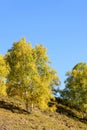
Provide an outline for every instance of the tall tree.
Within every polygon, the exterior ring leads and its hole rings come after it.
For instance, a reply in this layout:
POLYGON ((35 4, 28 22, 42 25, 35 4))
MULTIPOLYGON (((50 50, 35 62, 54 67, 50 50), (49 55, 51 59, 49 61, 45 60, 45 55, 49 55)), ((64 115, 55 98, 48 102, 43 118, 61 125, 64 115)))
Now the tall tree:
POLYGON ((2 94, 6 95, 6 78, 9 71, 8 66, 6 63, 4 56, 0 55, 0 94, 2 94))
POLYGON ((47 53, 47 49, 42 46, 44 45, 36 45, 34 49, 34 53, 36 58, 35 57, 35 62, 37 69, 37 71, 39 75, 41 83, 42 84, 44 89, 44 93, 42 93, 42 96, 45 98, 43 98, 44 100, 41 99, 43 103, 39 104, 44 106, 45 102, 49 103, 48 102, 50 97, 51 98, 53 97, 53 93, 54 87, 59 85, 59 77, 57 76, 57 72, 52 68, 50 64, 51 63, 49 59, 49 58, 46 53, 47 53))
POLYGON ((62 97, 65 99, 68 99, 72 105, 74 105, 80 109, 81 110, 85 112, 87 112, 87 64, 85 63, 80 63, 76 64, 74 68, 71 70, 73 71, 67 72, 67 76, 68 76, 65 82, 65 88, 62 93, 62 97))
POLYGON ((46 54, 46 49, 41 45, 37 46, 34 48, 32 48, 31 44, 26 42, 26 40, 25 39, 21 39, 19 42, 15 42, 13 45, 12 49, 10 49, 6 55, 7 62, 9 63, 10 68, 10 72, 8 76, 8 87, 7 91, 8 95, 13 96, 17 95, 22 98, 24 99, 26 105, 26 109, 28 109, 28 106, 31 105, 36 105, 44 109, 47 108, 47 104, 52 97, 52 91, 51 84, 52 86, 56 83, 54 83, 55 78, 57 80, 59 80, 55 72, 50 67, 48 64, 49 60, 48 61, 48 57, 46 54))

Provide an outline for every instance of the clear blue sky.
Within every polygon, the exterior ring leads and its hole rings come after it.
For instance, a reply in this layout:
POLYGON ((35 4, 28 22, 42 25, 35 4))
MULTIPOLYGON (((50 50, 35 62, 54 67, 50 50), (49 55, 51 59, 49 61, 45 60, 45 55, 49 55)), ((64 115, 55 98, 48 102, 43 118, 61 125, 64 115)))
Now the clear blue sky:
POLYGON ((58 74, 62 83, 60 88, 64 88, 64 80, 66 79, 65 74, 68 70, 71 70, 73 66, 77 64, 79 62, 87 62, 87 0, 0 0, 0 52, 1 54, 5 54, 9 48, 11 48, 14 41, 18 41, 19 40, 23 37, 27 37, 26 38, 27 41, 32 43, 33 46, 38 43, 38 44, 43 43, 44 45, 48 50, 48 54, 50 58, 53 63, 52 65, 58 72, 58 74))

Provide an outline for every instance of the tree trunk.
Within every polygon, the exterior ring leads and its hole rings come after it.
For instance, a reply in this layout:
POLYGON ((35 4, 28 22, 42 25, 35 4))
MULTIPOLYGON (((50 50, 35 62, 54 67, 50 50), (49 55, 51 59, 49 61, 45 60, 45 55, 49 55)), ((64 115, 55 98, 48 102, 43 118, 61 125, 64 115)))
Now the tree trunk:
POLYGON ((25 102, 26 111, 28 111, 28 99, 26 99, 25 102))

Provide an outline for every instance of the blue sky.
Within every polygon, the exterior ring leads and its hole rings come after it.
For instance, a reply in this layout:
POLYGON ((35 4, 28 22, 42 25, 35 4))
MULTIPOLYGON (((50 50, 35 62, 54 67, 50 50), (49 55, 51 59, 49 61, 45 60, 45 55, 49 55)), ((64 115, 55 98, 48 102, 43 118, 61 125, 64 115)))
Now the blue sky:
POLYGON ((48 54, 53 64, 52 65, 58 72, 58 76, 60 77, 61 83, 61 87, 59 88, 64 88, 64 80, 66 79, 65 74, 68 70, 70 70, 79 62, 87 62, 87 0, 0 0, 0 52, 1 54, 5 54, 9 48, 11 48, 14 41, 19 41, 22 37, 26 37, 26 40, 31 43, 33 45, 42 43, 48 50, 48 54))

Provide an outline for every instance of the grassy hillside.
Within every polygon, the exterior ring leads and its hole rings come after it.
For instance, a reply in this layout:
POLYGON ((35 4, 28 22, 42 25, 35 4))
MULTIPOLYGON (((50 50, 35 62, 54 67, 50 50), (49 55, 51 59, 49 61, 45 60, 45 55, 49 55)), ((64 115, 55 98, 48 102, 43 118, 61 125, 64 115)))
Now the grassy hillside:
POLYGON ((63 105, 59 104, 58 107, 57 112, 51 113, 53 112, 43 112, 40 110, 36 108, 34 108, 33 112, 31 114, 26 112, 22 103, 19 103, 18 99, 17 101, 16 99, 15 104, 13 100, 8 100, 10 99, 0 97, 0 130, 87 130, 87 121, 83 120, 82 118, 82 114, 75 110, 71 110, 71 109, 63 105))

